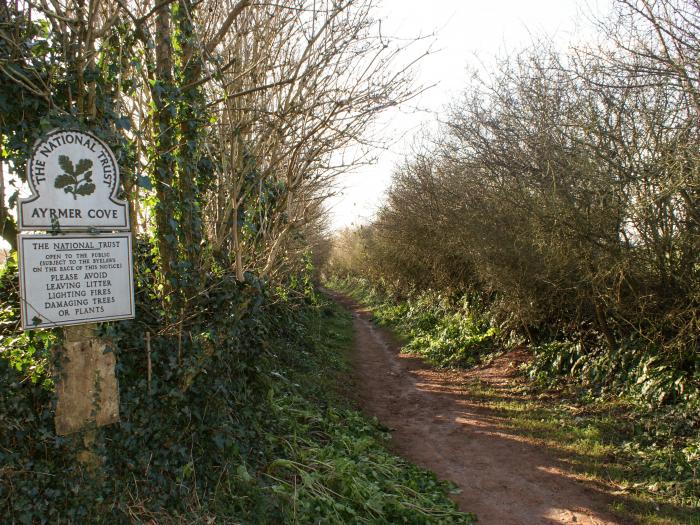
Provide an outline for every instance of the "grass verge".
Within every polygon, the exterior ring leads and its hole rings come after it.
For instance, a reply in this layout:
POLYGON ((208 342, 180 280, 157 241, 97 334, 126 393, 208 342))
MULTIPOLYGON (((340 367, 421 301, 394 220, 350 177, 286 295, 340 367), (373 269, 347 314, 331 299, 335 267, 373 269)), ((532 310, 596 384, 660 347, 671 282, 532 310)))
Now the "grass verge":
POLYGON ((509 431, 539 443, 553 453, 567 470, 577 477, 598 483, 610 495, 611 510, 626 522, 665 525, 700 525, 699 485, 697 476, 699 464, 695 463, 695 472, 685 475, 691 449, 685 439, 674 441, 669 423, 658 415, 640 413, 640 406, 620 398, 602 399, 588 398, 584 392, 560 389, 545 391, 534 389, 525 383, 515 383, 506 389, 496 390, 480 382, 469 382, 464 385, 465 391, 491 411, 509 431))

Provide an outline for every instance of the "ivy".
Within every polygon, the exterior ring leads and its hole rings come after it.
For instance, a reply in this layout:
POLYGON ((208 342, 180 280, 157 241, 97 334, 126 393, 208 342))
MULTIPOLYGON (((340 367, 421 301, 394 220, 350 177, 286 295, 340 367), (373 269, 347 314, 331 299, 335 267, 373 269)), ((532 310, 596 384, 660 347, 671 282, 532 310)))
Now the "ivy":
MULTIPOLYGON (((338 373, 338 349, 327 345, 350 327, 350 320, 321 301, 310 286, 310 273, 291 280, 274 291, 248 273, 244 284, 223 273, 207 276, 208 298, 195 306, 189 330, 183 338, 176 329, 154 330, 168 319, 154 290, 156 276, 152 242, 142 238, 136 249, 137 319, 103 325, 103 334, 117 354, 121 422, 97 429, 95 449, 102 459, 101 473, 93 476, 75 458, 84 447, 81 434, 63 439, 53 431, 53 391, 49 366, 35 367, 36 363, 50 364, 51 346, 58 341, 55 331, 32 332, 24 340, 15 337, 18 320, 17 267, 10 263, 0 275, 0 311, 4 312, 0 337, 0 456, 3 472, 0 482, 0 512, 12 522, 21 523, 130 523, 136 521, 197 521, 212 512, 224 522, 269 523, 307 522, 314 519, 368 519, 376 523, 431 523, 431 512, 441 516, 444 523, 471 523, 471 517, 457 513, 445 496, 446 487, 429 474, 390 455, 384 447, 386 436, 372 423, 342 404, 321 380, 338 373), (314 487, 327 486, 344 494, 339 498, 319 498, 314 487), (149 353, 154 366, 150 383, 145 369, 149 353), (301 513, 295 519, 292 510, 295 506, 301 513), (417 504, 425 513, 415 513, 417 504)), ((332 344, 347 344, 348 338, 332 344)))

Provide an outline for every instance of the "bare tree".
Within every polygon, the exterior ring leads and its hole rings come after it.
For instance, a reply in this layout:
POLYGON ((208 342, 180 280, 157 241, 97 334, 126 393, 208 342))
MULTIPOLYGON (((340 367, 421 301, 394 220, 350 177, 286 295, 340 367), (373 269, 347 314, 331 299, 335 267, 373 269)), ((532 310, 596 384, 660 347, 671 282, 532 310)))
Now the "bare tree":
POLYGON ((218 207, 210 212, 216 247, 230 245, 235 254, 236 273, 241 279, 246 264, 268 276, 278 271, 290 236, 303 230, 306 224, 315 223, 322 213, 321 203, 328 194, 332 180, 351 166, 339 160, 338 151, 365 138, 368 125, 382 111, 411 97, 415 93, 410 84, 409 64, 399 62, 406 49, 383 39, 371 14, 371 2, 349 1, 322 4, 299 1, 290 4, 269 6, 266 10, 250 10, 238 22, 234 40, 221 43, 227 53, 222 63, 229 63, 234 56, 240 60, 224 72, 216 88, 220 151, 228 152, 217 189, 217 198, 210 201, 218 207), (246 222, 231 217, 249 217, 265 191, 276 193, 275 199, 268 199, 257 215, 253 229, 246 227, 246 222))

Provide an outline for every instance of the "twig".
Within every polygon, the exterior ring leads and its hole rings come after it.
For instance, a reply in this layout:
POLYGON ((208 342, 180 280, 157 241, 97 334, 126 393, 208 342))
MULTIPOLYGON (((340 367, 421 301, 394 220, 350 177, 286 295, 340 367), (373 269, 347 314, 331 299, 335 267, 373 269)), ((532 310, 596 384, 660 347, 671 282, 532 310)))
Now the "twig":
POLYGON ((146 330, 145 337, 146 341, 147 361, 147 373, 148 391, 149 395, 151 393, 152 373, 151 347, 150 338, 150 332, 146 330))

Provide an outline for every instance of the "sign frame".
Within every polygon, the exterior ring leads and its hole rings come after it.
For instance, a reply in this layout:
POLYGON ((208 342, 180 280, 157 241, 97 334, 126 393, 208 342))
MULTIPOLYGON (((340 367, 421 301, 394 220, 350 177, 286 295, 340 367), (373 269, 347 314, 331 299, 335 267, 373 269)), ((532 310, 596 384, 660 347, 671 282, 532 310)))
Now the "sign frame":
POLYGON ((79 233, 65 235, 29 234, 22 233, 18 235, 18 265, 19 269, 21 322, 23 330, 29 330, 79 325, 94 323, 131 319, 135 318, 135 304, 132 243, 131 232, 98 233, 97 234, 79 233), (86 240, 97 242, 112 238, 126 241, 126 260, 128 267, 128 281, 129 288, 128 292, 129 312, 121 315, 106 315, 87 318, 59 320, 51 320, 45 317, 41 323, 36 324, 29 317, 30 308, 39 313, 27 300, 28 282, 31 278, 30 268, 25 261, 26 252, 23 243, 27 241, 54 242, 68 242, 86 240))

